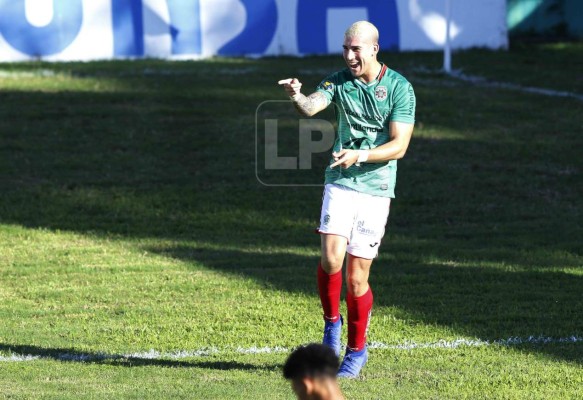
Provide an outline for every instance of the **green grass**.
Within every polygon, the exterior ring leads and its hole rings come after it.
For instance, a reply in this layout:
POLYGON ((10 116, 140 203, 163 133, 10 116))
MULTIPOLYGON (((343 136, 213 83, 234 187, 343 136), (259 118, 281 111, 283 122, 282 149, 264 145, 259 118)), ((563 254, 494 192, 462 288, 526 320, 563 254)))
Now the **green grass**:
MULTIPOLYGON (((236 348, 292 346, 321 339, 321 313, 314 280, 320 239, 312 233, 320 215, 321 187, 264 187, 255 178, 255 109, 262 101, 286 98, 276 81, 297 75, 308 89, 343 65, 339 56, 295 59, 215 59, 193 62, 138 61, 52 64, 34 63, 0 65, 0 350, 0 355, 29 354, 41 359, 24 362, 0 362, 0 398, 103 398, 292 399, 292 391, 280 375, 287 353, 241 354, 236 348), (99 358, 100 354, 127 354, 152 350, 166 352, 216 349, 209 355, 174 359, 99 358), (91 355, 91 361, 63 361, 60 355, 91 355)), ((467 339, 491 340, 533 336, 557 337, 583 336, 583 275, 582 160, 583 130, 581 101, 474 86, 436 73, 441 63, 439 53, 388 53, 381 58, 412 81, 418 97, 417 126, 409 152, 399 164, 399 178, 387 233, 370 278, 376 298, 369 340, 393 345, 467 339)), ((479 398, 572 399, 583 397, 583 345, 579 342, 404 350, 374 349, 361 380, 340 382, 349 399, 393 398, 428 399, 479 398)), ((580 73, 583 57, 580 44, 513 48, 512 52, 469 51, 455 54, 453 67, 494 80, 583 93, 580 73)), ((320 182, 325 155, 305 175, 305 180, 320 182)))

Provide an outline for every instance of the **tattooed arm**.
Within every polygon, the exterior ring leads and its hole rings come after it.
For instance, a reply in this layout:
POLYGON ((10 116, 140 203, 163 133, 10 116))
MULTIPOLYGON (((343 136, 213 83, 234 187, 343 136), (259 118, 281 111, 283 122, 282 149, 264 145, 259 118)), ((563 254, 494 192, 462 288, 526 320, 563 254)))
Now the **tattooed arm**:
POLYGON ((308 96, 303 95, 300 91, 302 85, 296 78, 281 80, 277 83, 282 85, 294 103, 294 105, 300 114, 304 116, 310 117, 325 109, 328 106, 329 102, 325 95, 316 91, 308 96))
POLYGON ((325 109, 328 105, 328 101, 325 95, 319 92, 315 92, 307 96, 303 95, 301 93, 292 99, 296 108, 301 115, 305 116, 310 117, 325 109))

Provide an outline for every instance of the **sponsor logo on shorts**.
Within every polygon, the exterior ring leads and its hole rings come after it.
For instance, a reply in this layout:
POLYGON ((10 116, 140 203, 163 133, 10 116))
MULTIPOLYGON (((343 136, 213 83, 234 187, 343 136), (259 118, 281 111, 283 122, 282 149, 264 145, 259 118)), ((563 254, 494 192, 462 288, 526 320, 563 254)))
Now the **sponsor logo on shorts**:
POLYGON ((373 248, 379 244, 379 242, 375 242, 374 244, 369 244, 370 247, 373 248))
POLYGON ((382 184, 380 187, 381 190, 388 190, 388 185, 386 184, 382 184))
POLYGON ((366 228, 364 225, 364 221, 358 221, 357 224, 357 232, 360 234, 368 236, 375 236, 376 234, 376 232, 374 230, 366 228))
POLYGON ((330 219, 330 214, 329 216, 328 214, 324 216, 323 220, 323 224, 326 225, 329 223, 330 219))

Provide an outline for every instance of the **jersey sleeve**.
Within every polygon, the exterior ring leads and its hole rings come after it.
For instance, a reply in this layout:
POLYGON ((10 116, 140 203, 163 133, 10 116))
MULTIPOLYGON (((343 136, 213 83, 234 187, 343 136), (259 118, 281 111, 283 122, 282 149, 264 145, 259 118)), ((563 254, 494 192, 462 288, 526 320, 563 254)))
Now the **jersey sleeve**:
POLYGON ((322 93, 327 99, 328 105, 333 101, 335 96, 337 82, 336 73, 325 78, 316 88, 316 92, 322 93))
POLYGON ((393 94, 394 99, 393 100, 394 104, 392 112, 389 121, 408 123, 413 124, 415 121, 416 97, 412 86, 410 83, 405 81, 397 86, 393 94))

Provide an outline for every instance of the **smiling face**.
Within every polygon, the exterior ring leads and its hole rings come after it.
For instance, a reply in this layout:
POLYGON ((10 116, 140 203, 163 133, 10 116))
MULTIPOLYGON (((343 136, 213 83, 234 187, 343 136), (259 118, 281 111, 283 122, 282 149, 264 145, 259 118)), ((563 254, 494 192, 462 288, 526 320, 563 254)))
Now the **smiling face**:
POLYGON ((378 40, 375 37, 374 32, 370 32, 363 30, 353 33, 349 30, 345 36, 343 46, 343 56, 346 63, 351 72, 354 77, 363 79, 367 82, 372 81, 376 76, 378 72, 379 64, 377 60, 377 54, 379 50, 378 40))

